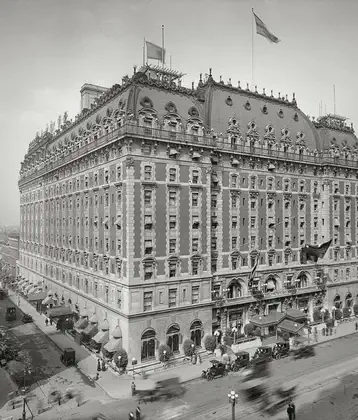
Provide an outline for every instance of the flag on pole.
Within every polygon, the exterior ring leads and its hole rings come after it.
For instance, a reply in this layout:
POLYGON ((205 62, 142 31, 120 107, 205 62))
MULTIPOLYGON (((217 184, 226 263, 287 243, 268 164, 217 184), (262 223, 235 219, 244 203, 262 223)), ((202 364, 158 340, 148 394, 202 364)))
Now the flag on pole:
POLYGON ((254 15, 256 26, 256 33, 260 35, 261 35, 267 39, 272 43, 277 43, 281 41, 271 32, 270 31, 261 19, 254 13, 254 15))
POLYGON ((301 263, 307 263, 307 261, 311 261, 315 263, 317 263, 318 259, 324 257, 326 253, 332 242, 332 239, 327 242, 324 243, 317 246, 311 245, 306 244, 305 247, 301 248, 301 263))
POLYGON ((159 60, 162 62, 166 61, 165 60, 165 50, 161 47, 157 45, 147 41, 146 40, 147 58, 148 59, 152 59, 159 60))
POLYGON ((253 267, 252 268, 249 278, 249 283, 253 281, 258 267, 260 255, 260 252, 257 256, 256 261, 253 267))

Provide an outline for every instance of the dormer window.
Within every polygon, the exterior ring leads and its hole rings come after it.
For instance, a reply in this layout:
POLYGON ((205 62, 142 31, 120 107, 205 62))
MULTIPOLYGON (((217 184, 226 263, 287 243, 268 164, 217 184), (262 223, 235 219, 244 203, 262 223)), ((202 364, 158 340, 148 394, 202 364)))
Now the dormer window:
POLYGON ((145 180, 151 180, 152 178, 152 167, 148 165, 144 167, 144 176, 145 180))

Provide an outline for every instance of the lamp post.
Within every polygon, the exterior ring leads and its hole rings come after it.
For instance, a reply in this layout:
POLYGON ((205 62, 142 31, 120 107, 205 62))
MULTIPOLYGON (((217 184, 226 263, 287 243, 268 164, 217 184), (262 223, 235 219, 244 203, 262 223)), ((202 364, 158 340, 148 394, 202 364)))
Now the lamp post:
POLYGON ((228 394, 229 402, 232 407, 232 420, 235 420, 235 407, 237 403, 238 398, 238 394, 234 391, 232 391, 228 394))
POLYGON ((324 321, 325 309, 322 308, 320 312, 321 312, 322 319, 322 323, 324 323, 324 321))
POLYGON ((236 335, 238 331, 237 327, 233 327, 232 330, 233 335, 234 333, 234 344, 236 344, 236 335))
POLYGON ((310 328, 311 330, 310 324, 310 320, 307 320, 307 325, 308 329, 307 327, 308 337, 308 344, 310 344, 310 328))
POLYGON ((134 367, 137 363, 137 361, 135 357, 133 357, 131 362, 133 370, 133 379, 135 379, 135 367, 134 367))
POLYGON ((217 329, 214 333, 214 335, 216 339, 216 346, 218 346, 218 339, 220 335, 220 331, 218 330, 217 329))

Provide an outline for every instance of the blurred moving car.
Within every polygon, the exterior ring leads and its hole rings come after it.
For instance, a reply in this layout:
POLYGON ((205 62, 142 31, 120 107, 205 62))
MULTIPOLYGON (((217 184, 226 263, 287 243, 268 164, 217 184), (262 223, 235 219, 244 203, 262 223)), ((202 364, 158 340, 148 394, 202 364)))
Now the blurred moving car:
POLYGON ((296 360, 302 358, 306 358, 311 357, 315 355, 315 349, 313 345, 302 345, 298 347, 291 350, 291 354, 292 354, 294 360, 296 360))

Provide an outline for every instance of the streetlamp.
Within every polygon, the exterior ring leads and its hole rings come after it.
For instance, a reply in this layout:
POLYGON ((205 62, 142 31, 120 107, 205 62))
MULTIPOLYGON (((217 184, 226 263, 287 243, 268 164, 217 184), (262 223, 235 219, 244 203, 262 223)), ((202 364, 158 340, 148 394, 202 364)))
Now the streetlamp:
POLYGON ((135 357, 133 357, 131 362, 133 371, 133 379, 135 379, 135 367, 133 366, 137 365, 137 361, 135 357))
POLYGON ((228 394, 229 402, 232 406, 232 420, 235 420, 235 407, 237 403, 238 399, 238 394, 234 391, 232 391, 228 394))
POLYGON ((311 328, 310 324, 310 320, 307 320, 307 325, 308 329, 307 327, 308 337, 308 344, 310 344, 310 332, 311 328))
POLYGON ((325 310, 323 307, 320 312, 322 317, 322 323, 324 323, 324 320, 325 310))
POLYGON ((234 344, 236 344, 236 335, 238 331, 238 328, 237 327, 233 327, 232 330, 233 335, 234 333, 234 344))
POLYGON ((216 346, 218 346, 218 339, 220 335, 220 331, 218 330, 217 329, 214 333, 214 335, 216 339, 216 346))
POLYGON ((332 308, 332 317, 334 321, 335 319, 336 308, 334 305, 332 308))

